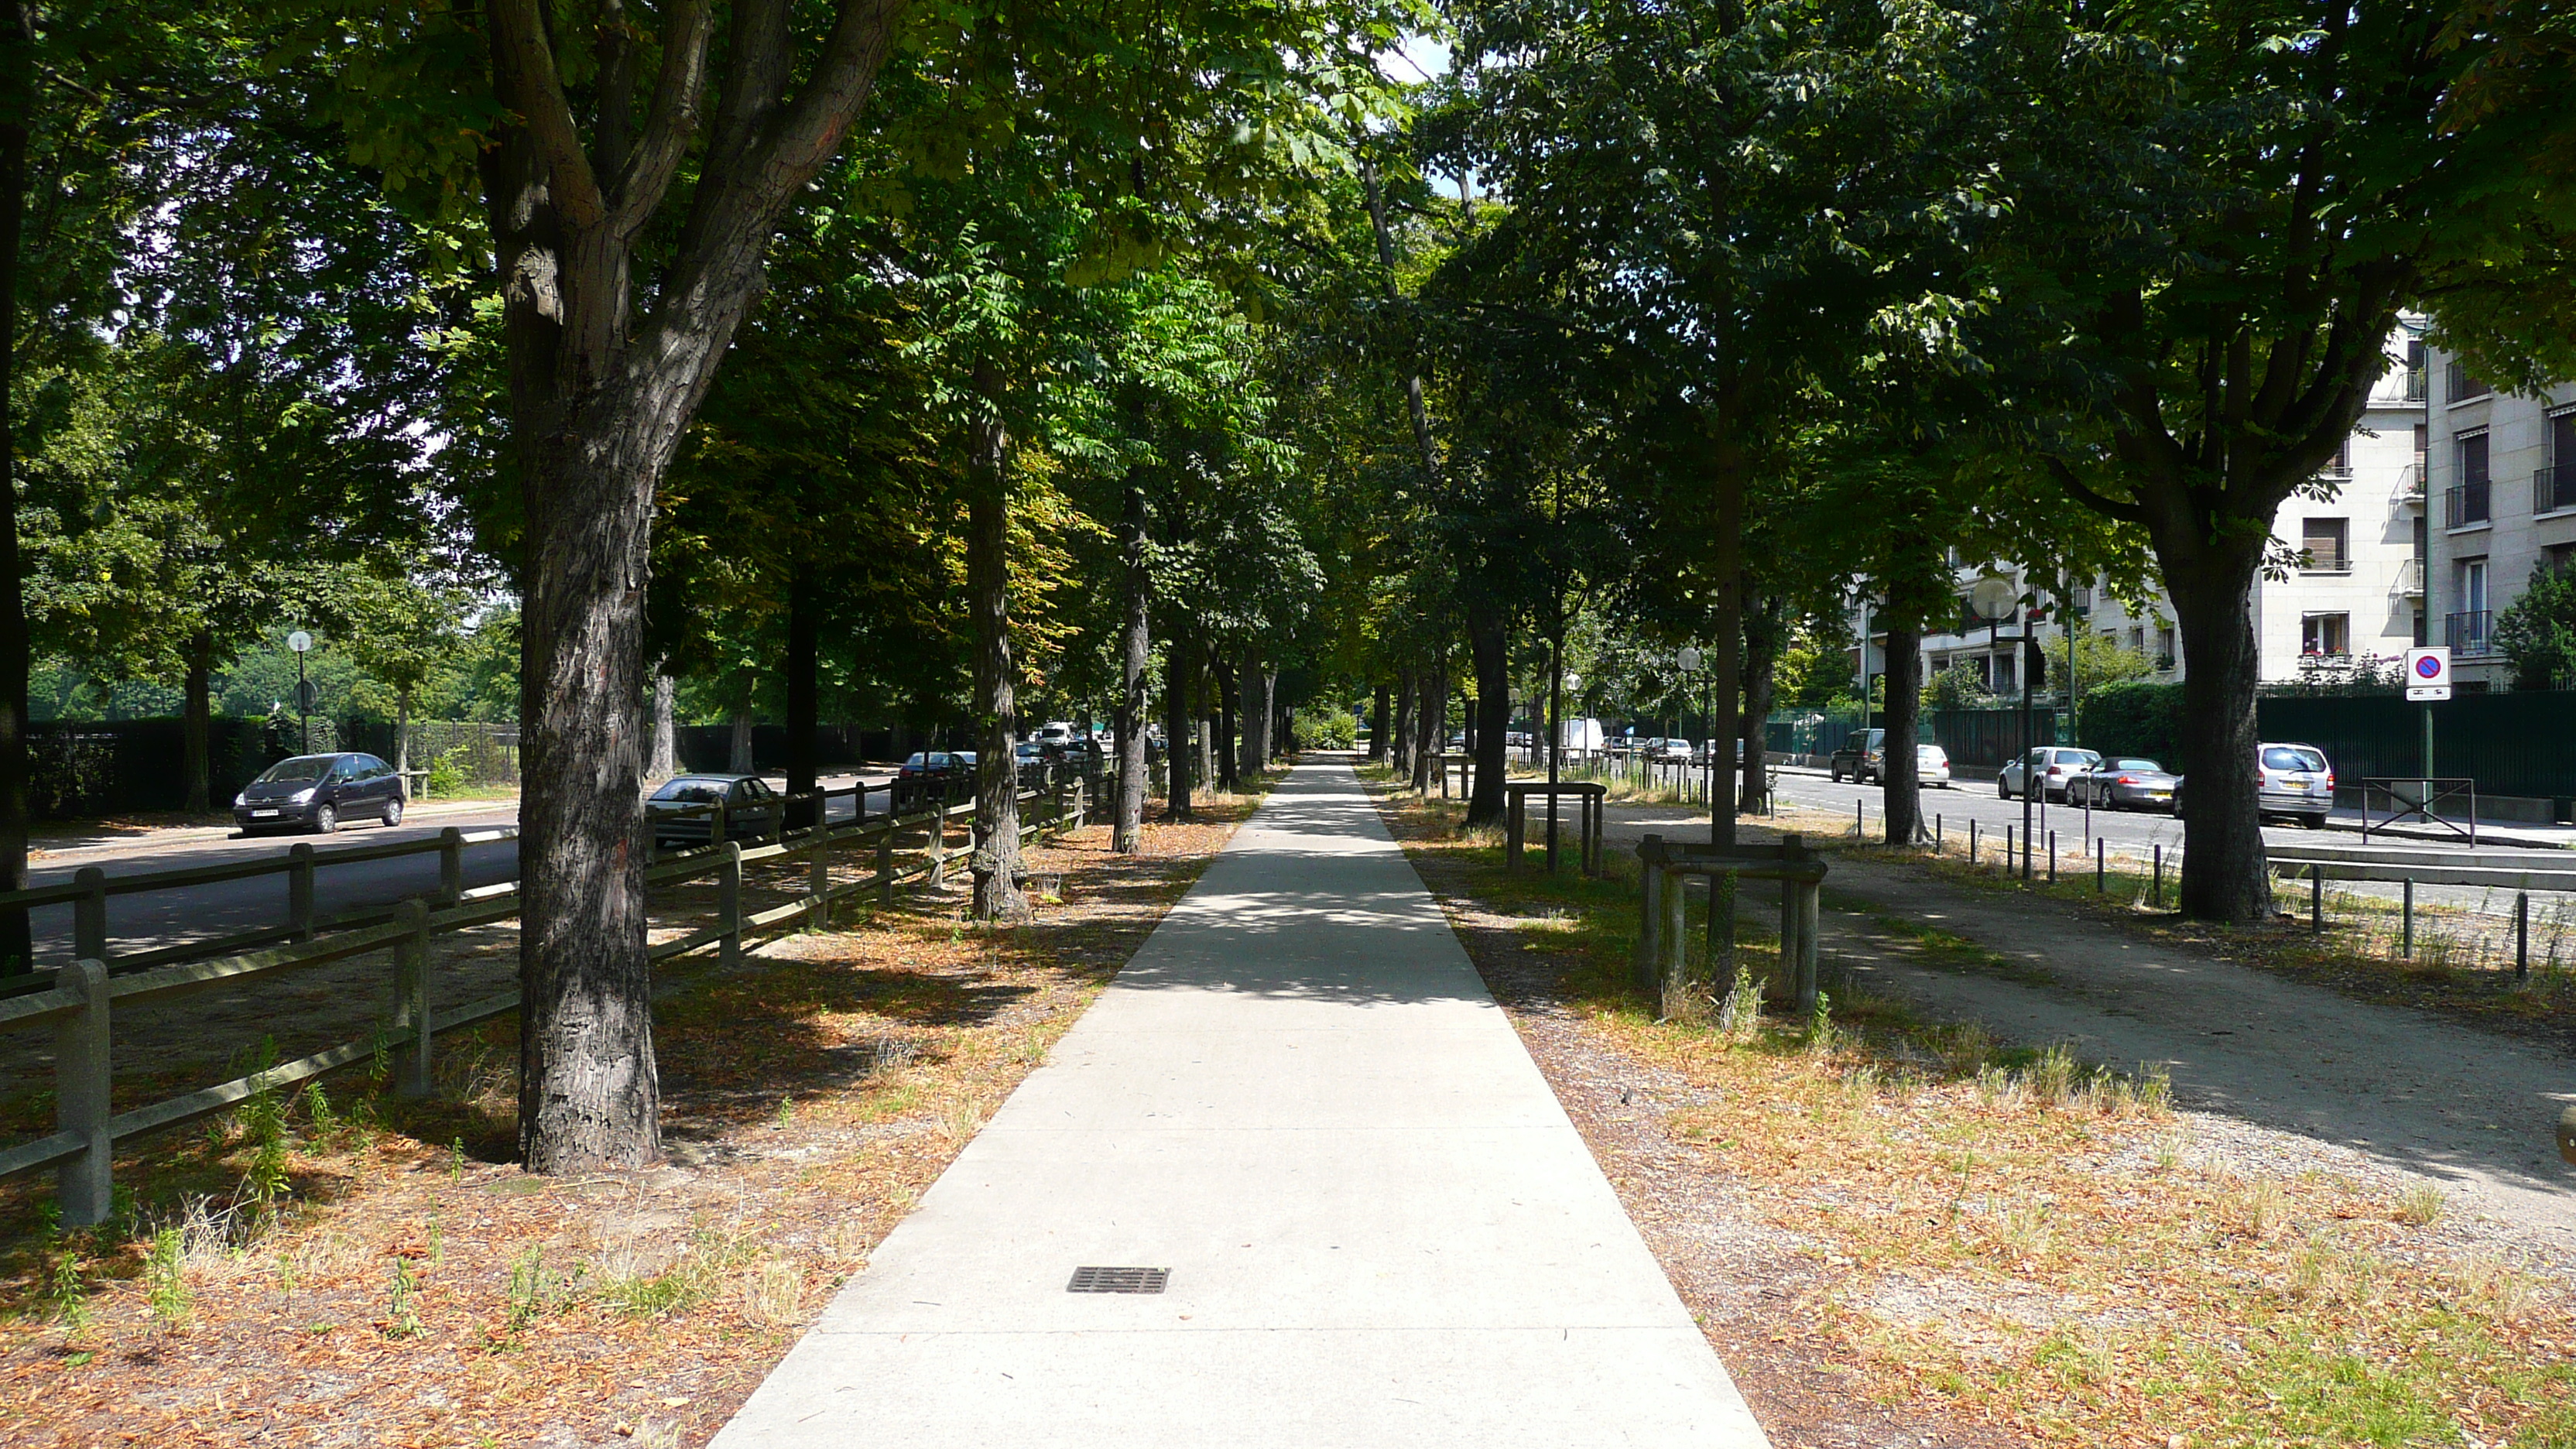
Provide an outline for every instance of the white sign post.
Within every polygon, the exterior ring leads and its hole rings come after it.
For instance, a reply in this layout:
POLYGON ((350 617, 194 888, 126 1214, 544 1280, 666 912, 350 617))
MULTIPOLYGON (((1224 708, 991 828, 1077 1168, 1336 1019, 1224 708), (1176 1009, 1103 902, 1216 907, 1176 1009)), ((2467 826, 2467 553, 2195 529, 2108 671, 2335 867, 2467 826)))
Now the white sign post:
POLYGON ((2449 700, 2452 696, 2449 648, 2443 647, 2417 647, 2409 649, 2405 657, 2407 696, 2408 700, 2425 701, 2449 700))

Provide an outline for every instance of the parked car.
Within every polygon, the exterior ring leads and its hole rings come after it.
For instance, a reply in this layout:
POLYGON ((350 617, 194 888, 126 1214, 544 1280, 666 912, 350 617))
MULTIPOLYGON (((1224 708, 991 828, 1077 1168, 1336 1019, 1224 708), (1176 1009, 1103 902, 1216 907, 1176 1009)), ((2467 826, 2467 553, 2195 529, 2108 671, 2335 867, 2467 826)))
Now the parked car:
POLYGON ((714 820, 702 807, 722 805, 727 839, 743 839, 778 833, 784 807, 783 800, 760 776, 749 774, 709 773, 681 775, 669 780, 646 801, 646 815, 657 849, 706 844, 714 838, 714 820))
POLYGON ((897 778, 902 782, 933 782, 944 779, 972 779, 975 756, 969 752, 915 751, 899 766, 897 778))
POLYGON ((2098 766, 2103 758, 2094 750, 2066 747, 2039 747, 2030 749, 2023 757, 2005 765, 1996 778, 2000 798, 2015 798, 2027 789, 2027 781, 2035 774, 2040 778, 2043 799, 2066 800, 2068 781, 2098 766))
POLYGON ((1876 728, 1852 733, 1829 757, 1829 776, 1838 783, 1847 776, 1858 783, 1869 783, 1884 764, 1883 746, 1885 730, 1876 728))
POLYGON ((2179 777, 2165 770, 2157 760, 2141 757, 2112 757, 2069 782, 2069 803, 2107 808, 2173 809, 2179 777))
POLYGON ((1693 743, 1685 738, 1668 738, 1659 742, 1657 757, 1664 760, 1687 762, 1697 757, 1693 743))
MULTIPOLYGON (((2291 816, 2310 829, 2326 828, 2333 804, 2336 777, 2330 762, 2321 749, 2306 743, 2258 743, 2258 815, 2291 816)), ((2183 810, 2184 782, 2177 779, 2173 805, 2178 816, 2183 810)))
POLYGON ((1936 744, 1918 744, 1916 755, 1917 780, 1919 786, 1935 786, 1946 789, 1951 787, 1952 777, 1950 762, 1944 748, 1936 744))
POLYGON ((1039 741, 1027 741, 1016 746, 1014 752, 1019 783, 1024 787, 1034 787, 1043 780, 1047 764, 1058 754, 1039 741))
POLYGON ((378 818, 387 828, 401 824, 406 799, 402 780, 392 766, 368 753, 338 753, 290 757, 271 766, 238 793, 234 805, 235 820, 244 833, 275 828, 300 828, 328 834, 348 819, 378 818))
POLYGON ((1032 737, 1034 743, 1058 749, 1071 746, 1079 737, 1079 732, 1073 723, 1062 721, 1044 723, 1032 737))

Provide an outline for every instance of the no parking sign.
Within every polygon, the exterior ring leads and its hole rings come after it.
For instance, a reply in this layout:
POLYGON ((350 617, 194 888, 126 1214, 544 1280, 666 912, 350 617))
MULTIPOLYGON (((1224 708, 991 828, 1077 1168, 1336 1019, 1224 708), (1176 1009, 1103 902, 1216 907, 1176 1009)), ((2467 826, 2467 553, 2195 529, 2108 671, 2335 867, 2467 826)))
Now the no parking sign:
POLYGON ((2421 701, 2447 700, 2452 697, 2450 669, 2450 650, 2446 647, 2419 647, 2408 650, 2405 661, 2407 673, 2407 699, 2421 701))

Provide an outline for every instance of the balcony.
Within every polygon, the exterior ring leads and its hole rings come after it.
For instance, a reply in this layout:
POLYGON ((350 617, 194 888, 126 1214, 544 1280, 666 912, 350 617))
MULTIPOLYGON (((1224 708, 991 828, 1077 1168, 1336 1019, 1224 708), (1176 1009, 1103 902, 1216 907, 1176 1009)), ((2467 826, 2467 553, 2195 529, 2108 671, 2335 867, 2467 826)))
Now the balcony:
POLYGON ((2420 558, 2410 558, 2403 561, 2394 591, 2404 597, 2420 599, 2425 595, 2425 561, 2420 558))
POLYGON ((2426 485, 2424 463, 2420 459, 2406 467, 2400 475, 2394 499, 2400 507, 2420 507, 2426 502, 2426 485))
POLYGON ((2533 497, 2532 510, 2535 515, 2576 508, 2576 460, 2568 460, 2536 471, 2533 480, 2533 497))
POLYGON ((2426 368, 2420 364, 2407 366, 2404 370, 2403 401, 2412 404, 2421 404, 2427 400, 2428 393, 2426 368))
POLYGON ((2486 524, 2491 521, 2491 481, 2482 479, 2449 489, 2446 493, 2446 528, 2454 530, 2486 524))
POLYGON ((2340 551, 2323 551, 2310 549, 2302 551, 2299 557, 2299 570, 2304 575, 2348 575, 2354 570, 2351 557, 2340 551))
POLYGON ((2456 656, 2480 656, 2492 653, 2492 611, 2473 611, 2447 614, 2445 622, 2445 643, 2456 656))

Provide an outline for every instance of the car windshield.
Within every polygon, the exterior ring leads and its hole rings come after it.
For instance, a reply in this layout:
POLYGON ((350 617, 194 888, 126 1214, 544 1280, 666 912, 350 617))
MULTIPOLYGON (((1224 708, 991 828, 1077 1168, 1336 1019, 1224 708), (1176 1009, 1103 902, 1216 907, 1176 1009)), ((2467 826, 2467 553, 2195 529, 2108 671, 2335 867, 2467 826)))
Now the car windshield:
POLYGON ((920 768, 926 764, 926 753, 916 751, 905 762, 906 768, 920 768))
POLYGON ((2325 768, 2324 759, 2313 750, 2276 746, 2264 750, 2262 763, 2269 769, 2288 771, 2318 771, 2325 768))
POLYGON ((287 759, 272 766, 259 777, 259 783, 319 781, 326 776, 336 760, 337 756, 304 756, 287 759))
POLYGON ((2102 758, 2096 753, 2088 750, 2073 750, 2061 749, 2056 752, 2056 761, 2061 764, 2098 764, 2102 758))
POLYGON ((1917 749, 1918 758, 1937 758, 1946 759, 1945 751, 1940 746, 1927 744, 1918 744, 1917 749))
POLYGON ((2161 773, 2163 767, 2156 760, 2140 758, 2121 758, 2111 762, 2108 768, 2124 771, 2141 771, 2161 773))
POLYGON ((684 778, 671 779, 650 798, 655 800, 699 804, 721 803, 726 796, 723 782, 684 778))

